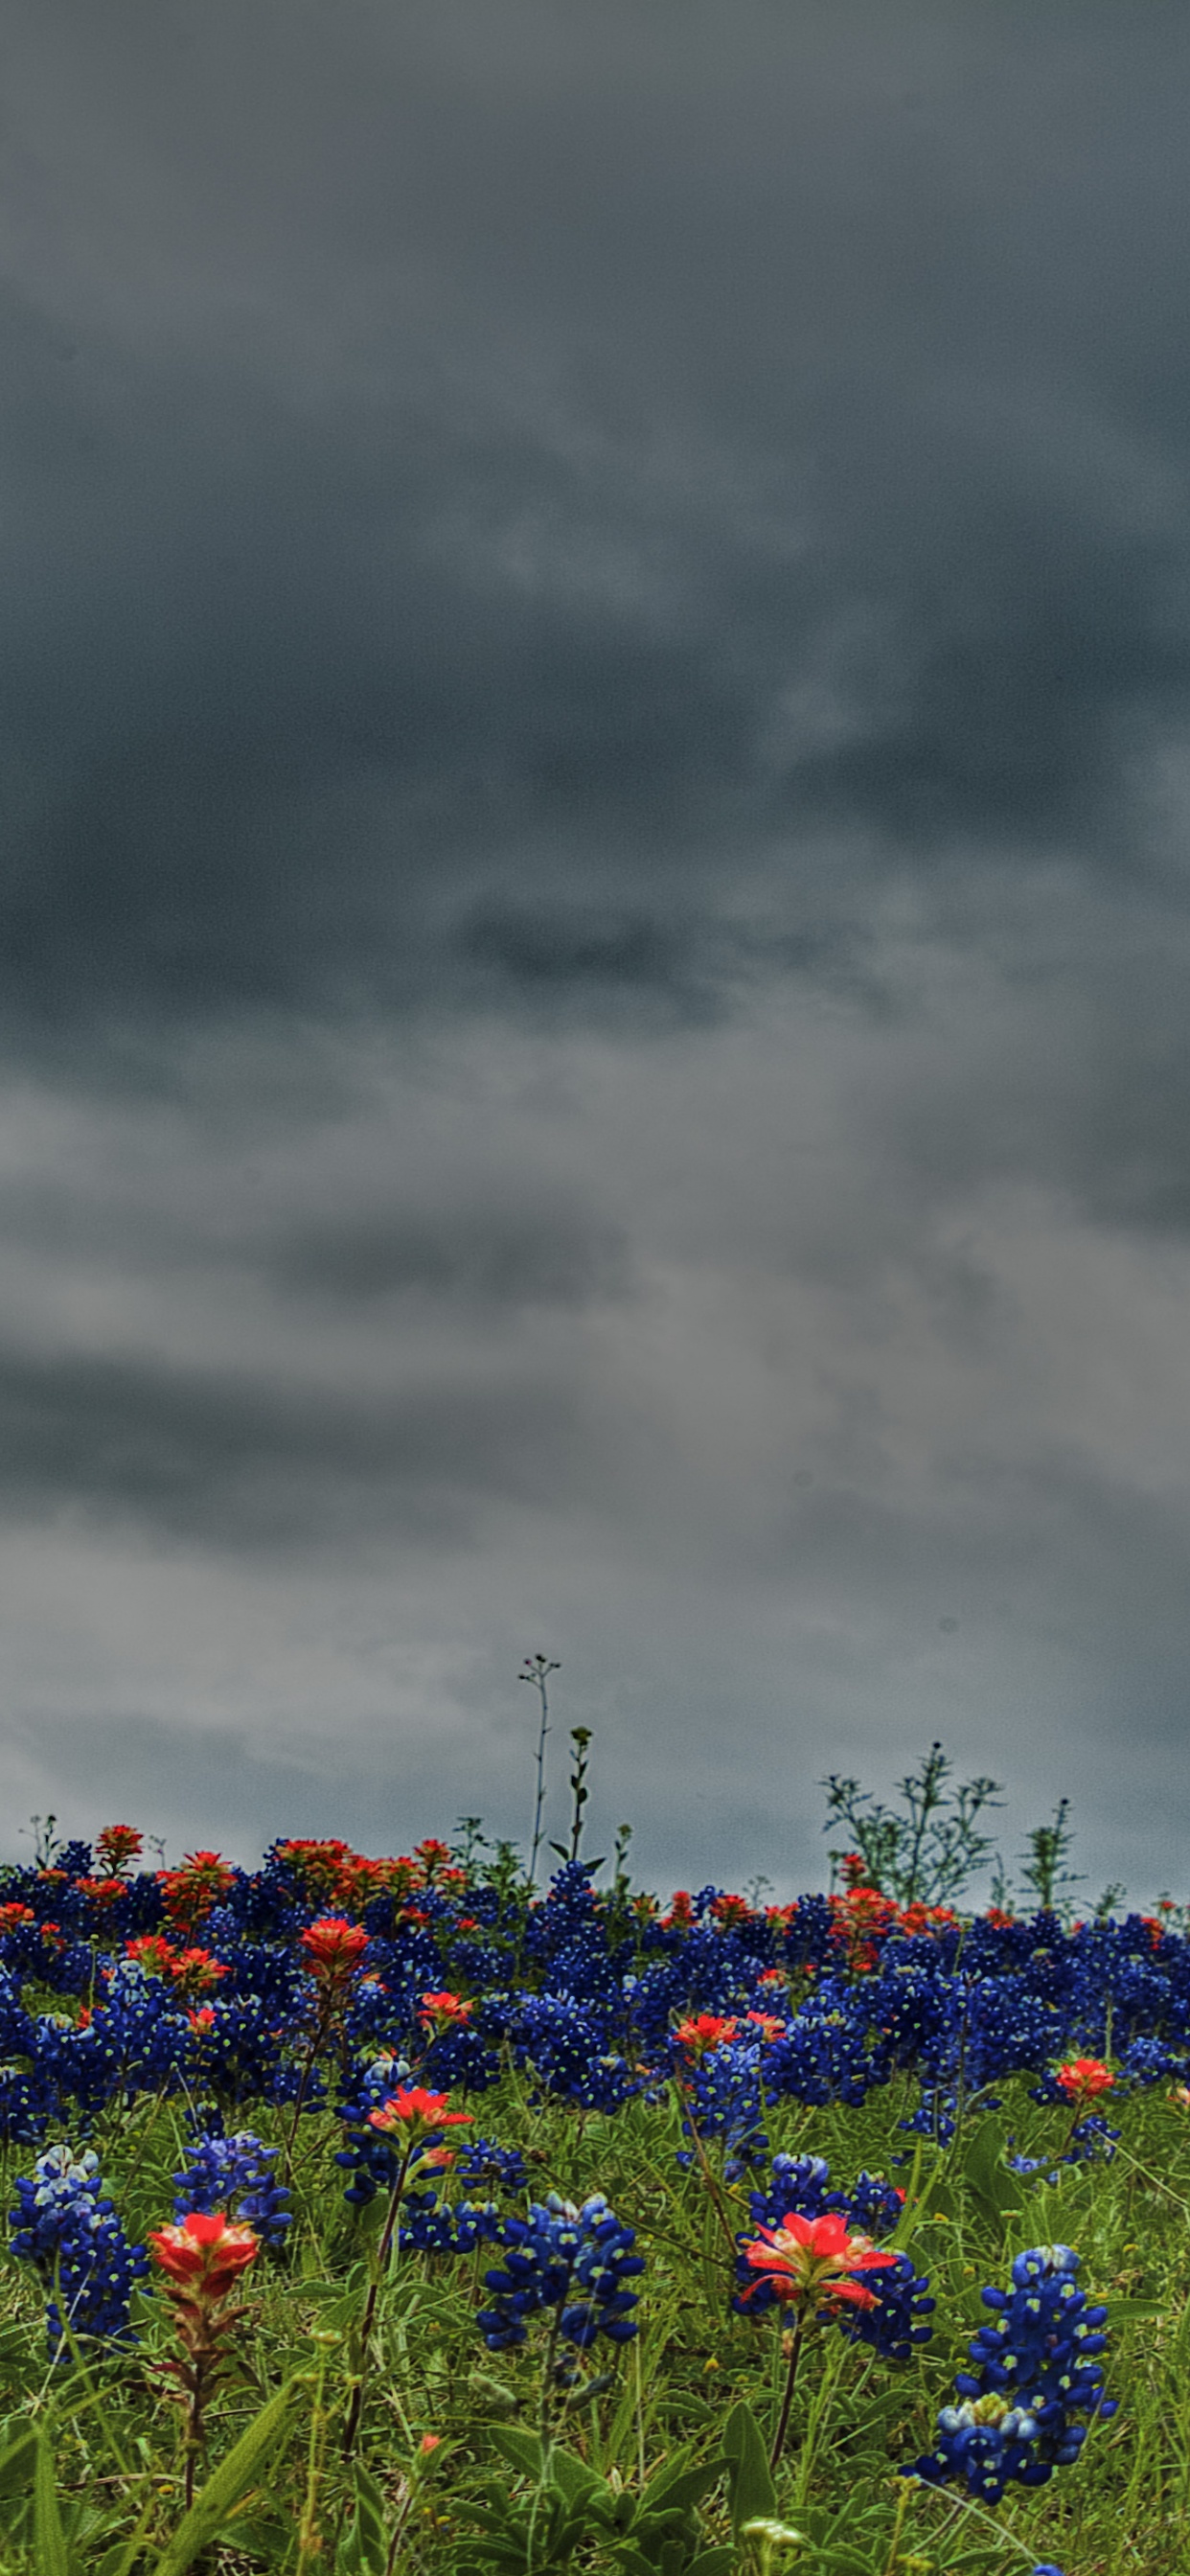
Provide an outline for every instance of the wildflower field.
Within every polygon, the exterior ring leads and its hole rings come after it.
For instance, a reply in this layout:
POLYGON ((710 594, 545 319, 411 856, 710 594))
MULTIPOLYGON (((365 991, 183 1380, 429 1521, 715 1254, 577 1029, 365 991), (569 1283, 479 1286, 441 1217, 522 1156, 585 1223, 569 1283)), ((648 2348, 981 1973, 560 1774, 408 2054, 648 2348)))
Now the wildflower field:
POLYGON ((254 1873, 198 1850, 176 1869, 151 1869, 132 1827, 42 1851, 0 1884, 0 2118, 8 2233, 0 2330, 0 2568, 46 2576, 180 2576, 185 2568, 295 2576, 549 2576, 570 2568, 634 2576, 899 2575, 953 2570, 1155 2576, 1190 2567, 1190 1941, 1179 1909, 1072 1920, 1043 1873, 1044 1904, 967 1913, 911 1890, 963 1876, 973 1810, 941 1800, 911 1856, 862 1832, 833 1889, 778 1906, 710 1886, 663 1902, 632 1887, 622 1836, 612 1868, 579 1858, 586 1759, 579 1741, 573 1838, 548 1885, 475 1823, 395 1859, 365 1859, 339 1841, 279 1841, 254 1873))

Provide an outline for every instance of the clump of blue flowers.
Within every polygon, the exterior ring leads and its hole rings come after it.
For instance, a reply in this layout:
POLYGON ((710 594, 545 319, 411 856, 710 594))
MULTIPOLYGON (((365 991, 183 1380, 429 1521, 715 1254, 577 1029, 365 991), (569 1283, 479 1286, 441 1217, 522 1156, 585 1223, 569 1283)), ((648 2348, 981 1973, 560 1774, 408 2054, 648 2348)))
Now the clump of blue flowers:
POLYGON ((624 2285, 645 2268, 635 2250, 635 2231, 617 2219, 602 2194, 591 2195, 579 2208, 552 2193, 545 2204, 531 2203, 527 2219, 505 2218, 502 2227, 503 2264, 489 2269, 484 2277, 493 2301, 476 2319, 489 2349, 499 2351, 525 2342, 529 2318, 552 2309, 559 2341, 586 2351, 601 2333, 616 2344, 635 2336, 637 2294, 624 2285))
POLYGON ((1036 2487, 1077 2458, 1089 2426, 1078 2418, 1110 2417, 1118 2402, 1105 2396, 1098 2356, 1105 2348, 1106 2307, 1090 2304, 1075 2278, 1080 2258, 1067 2246, 1034 2247, 1014 2259, 1011 2292, 987 2285, 980 2295, 996 2319, 980 2329, 968 2349, 976 2370, 955 2374, 956 2403, 939 2412, 936 2446, 904 2471, 936 2485, 958 2479, 984 2505, 997 2505, 1011 2480, 1036 2487))
POLYGON ((271 2167, 280 2150, 263 2144, 252 2132, 239 2132, 229 2136, 210 2131, 197 2134, 189 2167, 175 2174, 174 2219, 179 2222, 188 2214, 221 2211, 251 2225, 262 2242, 274 2248, 281 2246, 292 2223, 288 2188, 277 2181, 271 2167))
POLYGON ((50 2358, 58 2358, 65 2335, 123 2342, 130 2339, 130 2303, 133 2287, 149 2270, 145 2247, 130 2245, 110 2199, 104 2195, 98 2160, 92 2149, 75 2154, 68 2145, 58 2145, 37 2159, 33 2176, 16 2178, 17 2205, 9 2213, 11 2251, 34 2264, 50 2292, 46 2314, 50 2358))

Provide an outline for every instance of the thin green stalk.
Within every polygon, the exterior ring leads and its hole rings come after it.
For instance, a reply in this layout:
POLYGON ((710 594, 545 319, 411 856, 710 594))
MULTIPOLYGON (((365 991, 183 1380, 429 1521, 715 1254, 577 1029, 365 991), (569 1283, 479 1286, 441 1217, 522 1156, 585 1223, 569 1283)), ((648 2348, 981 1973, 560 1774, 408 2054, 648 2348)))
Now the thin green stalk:
POLYGON ((840 2344, 829 2351, 812 2400, 805 2433, 799 2454, 793 2505, 795 2513, 805 2505, 816 2463, 819 2438, 828 2407, 833 2398, 842 2367, 845 2348, 840 2344))
POLYGON ((710 2164, 690 2103, 679 2078, 674 2077, 675 2090, 693 2141, 696 2159, 723 2231, 734 2264, 737 2251, 737 2231, 733 2226, 722 2196, 721 2188, 710 2164))
POLYGON ((770 2471, 775 2472, 783 2455, 804 2335, 804 2320, 799 2312, 790 2333, 788 2361, 781 2408, 770 2452, 769 2463, 770 2471))
POLYGON ((361 2415, 365 2383, 368 2372, 370 2339, 381 2283, 388 2261, 410 2163, 411 2146, 407 2145, 403 2153, 391 2194, 373 2270, 361 2325, 359 2374, 352 2391, 344 2431, 342 2456, 345 2463, 349 2462, 353 2452, 361 2415))
POLYGON ((319 2527, 319 2505, 324 2472, 329 2416, 325 2401, 327 2343, 339 2341, 338 2337, 319 2336, 315 2338, 321 2345, 307 2451, 306 2481, 299 2529, 295 2576, 308 2576, 323 2557, 323 2543, 319 2527))

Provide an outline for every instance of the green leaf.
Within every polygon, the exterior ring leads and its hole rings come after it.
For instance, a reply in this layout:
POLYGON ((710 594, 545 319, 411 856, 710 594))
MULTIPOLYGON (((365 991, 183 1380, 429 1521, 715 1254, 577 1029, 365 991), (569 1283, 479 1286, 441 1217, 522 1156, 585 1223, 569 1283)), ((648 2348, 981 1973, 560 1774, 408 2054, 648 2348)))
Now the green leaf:
POLYGON ((33 2517, 34 2553, 38 2576, 72 2576, 58 2505, 53 2453, 43 2433, 36 2437, 33 2517))
POLYGON ((152 2576, 183 2576, 213 2539, 234 2506, 254 2483, 283 2432, 286 2414, 298 2390, 312 2385, 311 2373, 299 2373, 286 2384, 264 2407, 204 2486, 167 2547, 156 2562, 152 2576))
POLYGON ((354 2546, 354 2566, 361 2576, 385 2576, 388 2557, 388 2536, 384 2496, 377 2482, 361 2461, 356 2461, 354 2475, 355 2513, 349 2537, 354 2546))
POLYGON ((641 2520, 685 2515, 713 2487, 718 2484, 723 2474, 723 2461, 717 2461, 676 2474, 664 2473, 653 2481, 641 2497, 638 2510, 641 2520))
POLYGON ((687 2444, 673 2450, 650 2480, 641 2497, 641 2503, 659 2501, 668 2494, 669 2489, 691 2469, 691 2447, 687 2444))
POLYGON ((1122 2297, 1106 2300, 1108 2329, 1133 2321, 1150 2320, 1165 2315, 1168 2311, 1163 2303, 1139 2298, 1122 2297))
POLYGON ((489 2439, 497 2451, 519 2472, 538 2480, 542 2477, 544 2465, 543 2447, 539 2436, 519 2427, 504 2425, 494 2425, 489 2428, 489 2439))
POLYGON ((963 2162, 965 2179, 982 2212, 1000 2227, 1008 2217, 1020 2217, 1022 2190, 1020 2178, 1008 2172, 1004 2163, 1005 2141, 999 2122, 989 2114, 980 2124, 966 2150, 963 2162))
POLYGON ((36 2428, 26 2425, 12 2434, 0 2453, 0 2498, 6 2498, 21 2492, 32 2483, 40 2439, 36 2428))
POLYGON ((549 2471, 550 2481, 569 2503, 589 2497, 594 2490, 602 2488, 604 2483, 597 2473, 573 2454, 561 2449, 555 2449, 550 2454, 549 2471))
POLYGON ((745 2521, 776 2516, 776 2489, 768 2464, 767 2446, 755 2417, 746 2400, 739 2399, 729 2412, 721 2433, 722 2450, 727 2464, 729 2503, 733 2533, 737 2541, 745 2521))
POLYGON ((154 2515, 157 2499, 150 2493, 131 2536, 113 2545, 96 2564, 92 2576, 131 2576, 142 2556, 144 2538, 154 2515))

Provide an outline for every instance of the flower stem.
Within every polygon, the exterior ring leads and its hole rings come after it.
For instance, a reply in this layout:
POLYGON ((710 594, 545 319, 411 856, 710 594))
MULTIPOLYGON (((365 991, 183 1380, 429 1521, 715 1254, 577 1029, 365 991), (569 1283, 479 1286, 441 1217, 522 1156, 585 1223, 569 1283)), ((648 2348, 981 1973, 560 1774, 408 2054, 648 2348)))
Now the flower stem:
POLYGON ((333 1994, 329 1991, 320 2001, 317 2019, 301 2070, 293 2111, 293 2115, 285 2145, 280 2177, 283 2187, 291 2183, 294 2153, 299 2124, 311 2072, 320 2049, 325 2043, 333 2013, 333 1994))
POLYGON ((737 2232, 733 2227, 718 2180, 711 2167, 704 2142, 699 2132, 689 2097, 679 2077, 675 2077, 675 2091, 693 2143, 696 2159, 734 2262, 737 2251, 737 2232))
POLYGON ((788 2365, 780 2413, 771 2449, 769 2463, 770 2471, 775 2472, 783 2455, 803 2338, 803 2322, 800 2312, 796 2317, 790 2336, 788 2365))
POLYGON ((345 2463, 351 2459, 358 2431, 369 2361, 369 2343, 381 2284, 391 2247, 410 2162, 410 2150, 406 2147, 393 2185, 362 2320, 359 2375, 352 2391, 344 2430, 342 2455, 345 2463))

